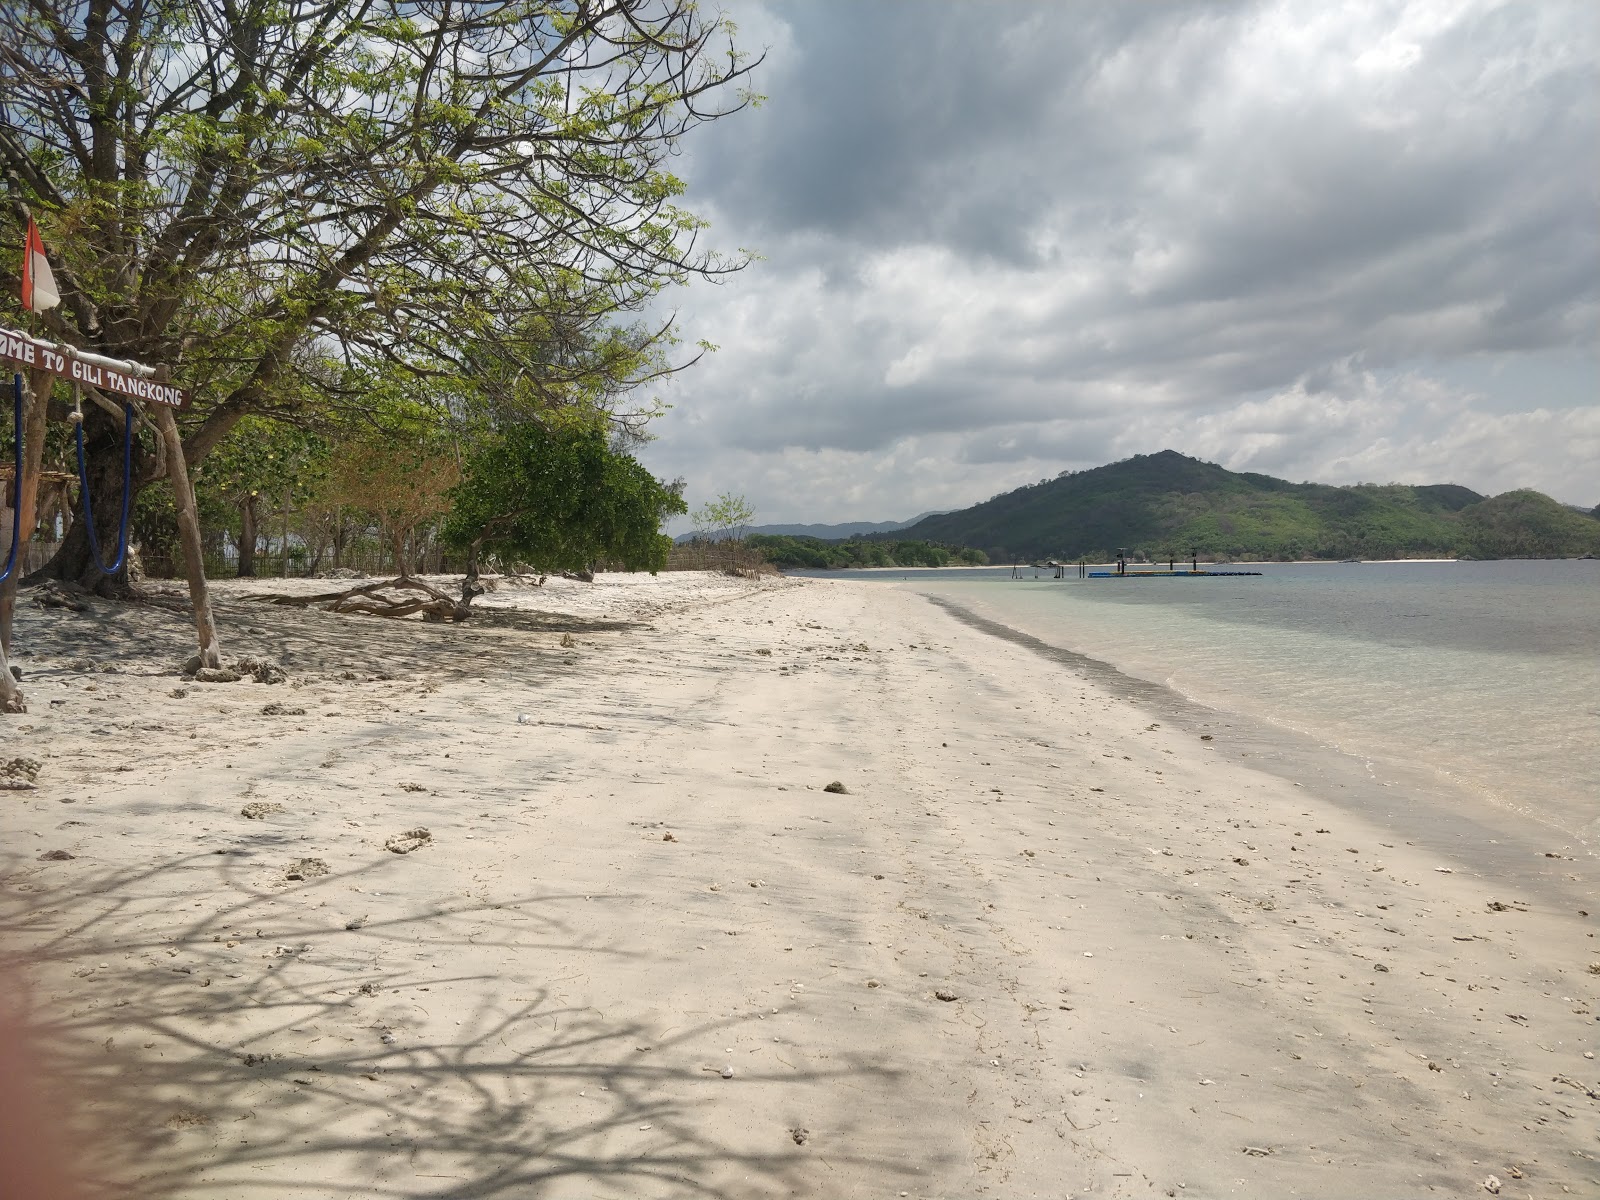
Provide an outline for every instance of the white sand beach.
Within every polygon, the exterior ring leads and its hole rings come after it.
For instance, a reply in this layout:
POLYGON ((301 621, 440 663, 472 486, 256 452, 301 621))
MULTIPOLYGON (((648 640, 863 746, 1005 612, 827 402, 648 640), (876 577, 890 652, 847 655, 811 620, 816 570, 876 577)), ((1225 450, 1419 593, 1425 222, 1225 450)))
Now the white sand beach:
POLYGON ((1274 774, 1065 668, 891 585, 680 574, 502 588, 463 626, 336 616, 249 601, 277 581, 216 587, 225 656, 272 660, 288 681, 196 684, 178 677, 193 633, 181 611, 94 601, 86 614, 23 605, 16 635, 30 713, 0 720, 0 760, 37 760, 34 789, 1 791, 4 950, 19 961, 75 1159, 104 1195, 250 1200, 362 1197, 745 1198, 1598 1196, 1600 904, 1593 861, 1560 844, 1527 856, 1518 890, 1274 774))

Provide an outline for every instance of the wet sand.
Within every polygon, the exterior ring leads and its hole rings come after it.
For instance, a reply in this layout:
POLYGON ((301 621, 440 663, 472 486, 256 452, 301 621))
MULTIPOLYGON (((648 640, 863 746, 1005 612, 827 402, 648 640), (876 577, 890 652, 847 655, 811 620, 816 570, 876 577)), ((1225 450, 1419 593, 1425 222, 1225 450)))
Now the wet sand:
POLYGON ((2 791, 4 947, 26 958, 34 1019, 49 1035, 59 1082, 94 1135, 84 1165, 112 1194, 195 1197, 909 1197, 1598 1195, 1600 901, 1589 862, 1554 844, 1494 872, 1250 761, 1085 672, 892 586, 681 575, 500 590, 483 620, 453 627, 296 611, 246 602, 241 583, 218 588, 225 652, 277 662, 286 683, 185 684, 175 673, 189 646, 181 613, 97 602, 86 615, 23 606, 17 637, 32 711, 0 725, 0 762, 23 754, 40 762, 35 790, 2 791))

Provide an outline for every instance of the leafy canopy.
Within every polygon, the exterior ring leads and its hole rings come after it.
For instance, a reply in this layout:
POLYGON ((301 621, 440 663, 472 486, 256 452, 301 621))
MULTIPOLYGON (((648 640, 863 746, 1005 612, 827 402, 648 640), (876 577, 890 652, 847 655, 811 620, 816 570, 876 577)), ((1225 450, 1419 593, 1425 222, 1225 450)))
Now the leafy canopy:
POLYGON ((663 519, 686 510, 678 491, 659 482, 635 459, 612 448, 601 423, 593 420, 581 422, 522 422, 494 432, 468 454, 461 482, 448 494, 452 506, 441 536, 447 544, 546 571, 582 571, 603 560, 634 570, 657 571, 665 566, 671 540, 659 531, 663 519))
POLYGON ((737 538, 753 521, 756 512, 743 496, 723 492, 714 500, 707 502, 694 512, 692 519, 696 532, 715 535, 720 539, 737 538))

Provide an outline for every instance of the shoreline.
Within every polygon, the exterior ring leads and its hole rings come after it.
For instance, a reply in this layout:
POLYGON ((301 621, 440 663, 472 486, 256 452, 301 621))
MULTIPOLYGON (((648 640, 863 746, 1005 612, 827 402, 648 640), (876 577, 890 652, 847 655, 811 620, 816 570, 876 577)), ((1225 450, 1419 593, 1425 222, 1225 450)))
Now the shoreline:
POLYGON ((1596 921, 1562 902, 1590 873, 1535 896, 1540 872, 1580 872, 1583 864, 1544 858, 1501 873, 1392 829, 1226 748, 1069 659, 1043 672, 1035 649, 979 630, 912 592, 840 580, 601 579, 497 591, 482 621, 438 627, 245 604, 278 580, 217 589, 227 654, 276 658, 289 683, 185 685, 173 675, 188 637, 182 614, 94 602, 86 615, 20 610, 18 644, 34 711, 0 728, 43 766, 36 791, 6 794, 5 949, 28 960, 36 1013, 49 1015, 58 1080, 98 1129, 88 1165, 146 1196, 621 1196, 1288 1195, 1474 1195, 1490 1173, 1541 1196, 1600 1187, 1591 1138, 1597 1100, 1551 1076, 1595 1087, 1596 921), (418 827, 430 832, 405 854, 385 846, 418 827))
POLYGON ((1466 863, 1485 881, 1537 888, 1552 902, 1580 908, 1600 891, 1600 866, 1596 849, 1550 815, 1511 806, 1493 794, 1419 764, 1399 762, 1342 746, 1322 733, 1207 701, 1112 661, 1053 643, 953 599, 932 592, 920 594, 964 622, 995 637, 1023 646, 1042 660, 1068 664, 1116 694, 1199 737, 1208 735, 1205 750, 1216 753, 1226 746, 1251 760, 1251 765, 1403 838, 1466 863), (1565 853, 1541 866, 1540 860, 1550 848, 1577 851, 1572 860, 1565 853), (1585 862, 1588 868, 1579 879, 1570 878, 1569 861, 1585 862))

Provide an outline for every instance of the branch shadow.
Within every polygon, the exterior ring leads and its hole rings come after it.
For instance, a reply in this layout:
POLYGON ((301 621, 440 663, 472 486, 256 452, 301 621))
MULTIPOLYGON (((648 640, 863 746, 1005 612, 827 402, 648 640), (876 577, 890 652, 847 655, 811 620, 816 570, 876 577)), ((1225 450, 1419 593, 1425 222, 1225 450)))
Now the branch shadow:
POLYGON ((807 1194, 808 1153, 785 1137, 776 1149, 728 1119, 729 1089, 849 1080, 893 1086, 897 1074, 878 1063, 849 1059, 825 1071, 743 1072, 733 1082, 691 1061, 694 1043, 755 1021, 753 1014, 686 1023, 664 1032, 636 1018, 614 1018, 565 1000, 561 977, 523 984, 459 964, 487 947, 539 960, 564 951, 626 962, 640 955, 580 937, 562 915, 563 903, 583 898, 545 895, 458 903, 358 926, 307 914, 319 891, 347 887, 372 867, 326 876, 299 889, 300 911, 285 912, 284 893, 253 885, 244 864, 207 852, 141 867, 85 870, 57 883, 13 860, 0 865, 0 945, 51 1003, 36 1005, 28 1021, 52 1062, 51 1089, 78 1114, 81 1169, 98 1194, 117 1197, 311 1194, 487 1200, 552 1194, 707 1197, 807 1194), (441 966, 385 963, 419 947, 439 956, 441 966), (210 874, 211 890, 197 909, 194 871, 210 874))
MULTIPOLYGON (((244 599, 215 598, 212 605, 228 662, 244 656, 270 658, 292 674, 312 675, 345 670, 398 678, 418 677, 441 681, 479 677, 498 668, 483 653, 487 645, 513 652, 520 677, 541 666, 556 675, 573 651, 550 642, 551 636, 615 634, 650 628, 647 622, 508 608, 476 608, 470 621, 458 624, 425 622, 281 607, 244 599)), ((193 652, 194 632, 187 611, 164 604, 86 597, 84 613, 18 605, 16 659, 30 680, 54 680, 92 668, 142 675, 178 676, 180 666, 193 652)))

